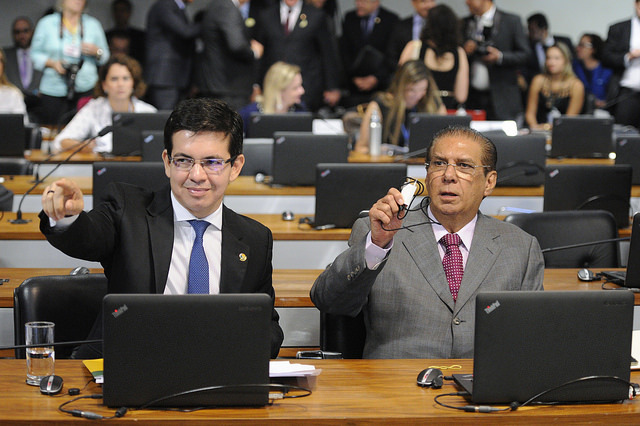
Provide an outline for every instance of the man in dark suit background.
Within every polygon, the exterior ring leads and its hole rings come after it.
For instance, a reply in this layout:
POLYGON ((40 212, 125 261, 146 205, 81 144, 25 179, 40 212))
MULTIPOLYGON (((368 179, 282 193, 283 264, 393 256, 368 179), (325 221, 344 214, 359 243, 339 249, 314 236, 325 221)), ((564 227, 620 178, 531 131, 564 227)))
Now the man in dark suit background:
POLYGON ((194 0, 157 0, 148 11, 146 27, 147 32, 146 38, 145 80, 148 85, 147 95, 148 101, 158 108, 163 110, 172 109, 185 93, 190 81, 194 48, 194 40, 200 33, 200 26, 190 22, 184 10, 187 4, 194 0))
POLYGON ((411 40, 418 40, 424 27, 427 16, 430 9, 436 6, 436 0, 410 0, 415 11, 412 15, 397 22, 392 30, 388 44, 387 51, 388 61, 396 67, 399 59, 404 48, 411 40))
POLYGON ((144 68, 145 63, 145 31, 131 26, 129 22, 131 17, 133 7, 130 0, 113 0, 111 7, 111 11, 115 26, 106 32, 107 40, 111 46, 112 37, 115 35, 122 37, 126 35, 129 41, 128 52, 127 54, 137 60, 144 68))
POLYGON ((464 23, 465 41, 463 47, 469 58, 470 68, 470 90, 467 104, 467 108, 485 110, 489 120, 516 120, 519 124, 523 123, 523 104, 517 80, 519 70, 525 63, 530 54, 530 48, 519 16, 497 9, 492 0, 465 0, 471 15, 465 18, 464 23))
POLYGON ((5 67, 5 72, 9 81, 22 91, 29 116, 31 122, 39 122, 37 109, 39 105, 38 91, 42 75, 42 71, 36 70, 33 66, 29 52, 33 35, 34 29, 32 21, 27 17, 18 17, 13 22, 12 27, 13 47, 5 47, 4 50, 6 62, 5 67))
MULTIPOLYGON (((59 180, 46 187, 43 193, 40 228, 51 244, 70 256, 100 262, 104 267, 109 293, 149 293, 172 294, 197 293, 265 293, 275 300, 272 278, 272 234, 268 228, 225 207, 222 202, 227 185, 238 177, 245 161, 242 152, 242 122, 240 116, 222 101, 206 98, 182 101, 172 113, 165 127, 165 149, 162 156, 169 185, 156 192, 123 183, 111 184, 105 201, 88 212, 84 212, 83 194, 72 180, 59 180), (192 284, 202 286, 194 290, 192 284)), ((272 309, 271 356, 277 356, 283 337, 277 312, 272 309)), ((100 348, 84 345, 75 354, 79 358, 100 356, 100 348)), ((101 338, 101 316, 96 322, 88 339, 101 338)))
POLYGON ((631 19, 614 24, 608 29, 608 35, 603 52, 603 65, 614 69, 614 75, 611 80, 609 91, 612 95, 608 99, 614 112, 616 123, 631 125, 640 129, 640 0, 635 0, 635 16, 631 19))
POLYGON ((328 29, 328 21, 325 13, 302 0, 283 0, 263 10, 257 21, 256 40, 264 46, 264 52, 260 65, 260 80, 262 80, 269 67, 279 60, 300 66, 305 92, 302 99, 307 108, 312 111, 316 111, 324 105, 335 106, 340 99, 341 74, 335 40, 328 29))
POLYGON ((380 6, 380 0, 355 0, 356 8, 345 15, 340 42, 343 63, 347 79, 347 94, 343 99, 342 103, 346 108, 369 102, 376 91, 387 89, 391 73, 396 69, 389 62, 385 55, 392 31, 398 20, 398 15, 380 6))
POLYGON ((262 56, 263 46, 258 42, 250 38, 250 29, 246 27, 247 20, 243 19, 240 8, 250 0, 238 0, 238 6, 231 0, 212 0, 207 9, 203 18, 201 37, 204 45, 204 49, 200 69, 195 71, 200 74, 200 96, 209 96, 221 99, 237 110, 249 103, 253 85, 257 80, 257 60, 262 56))

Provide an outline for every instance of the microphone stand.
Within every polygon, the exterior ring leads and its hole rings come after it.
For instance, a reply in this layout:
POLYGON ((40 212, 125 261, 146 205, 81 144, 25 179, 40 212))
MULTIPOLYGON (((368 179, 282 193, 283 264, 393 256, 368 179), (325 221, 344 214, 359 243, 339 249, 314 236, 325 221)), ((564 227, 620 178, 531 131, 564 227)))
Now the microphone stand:
POLYGON ((583 247, 594 245, 604 244, 608 243, 625 241, 629 241, 631 237, 619 237, 621 238, 616 238, 601 240, 594 241, 582 243, 573 244, 565 246, 553 247, 542 249, 541 252, 544 253, 568 249, 583 247))
POLYGON ((23 202, 27 195, 31 193, 39 184, 43 182, 62 165, 68 162, 72 157, 97 138, 105 135, 112 131, 112 126, 106 126, 96 135, 80 143, 75 150, 72 151, 70 155, 60 162, 49 172, 41 179, 37 180, 23 195, 19 203, 15 219, 9 220, 10 223, 15 224, 25 224, 32 221, 29 219, 23 219, 21 208, 23 202))

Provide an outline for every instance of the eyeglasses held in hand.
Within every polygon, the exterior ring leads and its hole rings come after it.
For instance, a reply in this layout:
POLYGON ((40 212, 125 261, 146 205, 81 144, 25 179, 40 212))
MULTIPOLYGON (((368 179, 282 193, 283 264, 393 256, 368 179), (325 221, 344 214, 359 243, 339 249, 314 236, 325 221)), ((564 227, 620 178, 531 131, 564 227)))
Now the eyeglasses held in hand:
POLYGON ((478 168, 491 168, 487 165, 475 165, 467 163, 462 162, 458 164, 447 163, 446 161, 438 160, 434 160, 434 161, 426 163, 427 172, 429 173, 436 174, 445 173, 448 166, 453 167, 456 172, 457 176, 474 176, 478 168))
POLYGON ((184 157, 173 157, 169 156, 169 161, 173 164, 175 168, 181 171, 190 171, 196 162, 200 164, 200 165, 207 174, 218 175, 221 173, 227 163, 233 163, 237 157, 237 155, 235 155, 226 160, 217 158, 209 158, 200 160, 196 160, 192 158, 184 157))

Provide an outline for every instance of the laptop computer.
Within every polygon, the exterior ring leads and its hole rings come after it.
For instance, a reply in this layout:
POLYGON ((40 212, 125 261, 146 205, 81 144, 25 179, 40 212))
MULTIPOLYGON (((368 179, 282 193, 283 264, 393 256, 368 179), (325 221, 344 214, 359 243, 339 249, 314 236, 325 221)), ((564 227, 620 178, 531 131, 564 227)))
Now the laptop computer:
POLYGON ((640 185, 640 135, 636 134, 631 134, 629 135, 621 135, 616 138, 616 155, 615 164, 627 164, 631 165, 633 170, 632 177, 632 185, 640 185))
POLYGON ((25 138, 24 114, 0 114, 0 128, 2 131, 2 140, 0 143, 0 156, 5 157, 24 157, 25 147, 26 149, 25 138))
POLYGON ((158 190, 169 184, 169 180, 165 173, 164 166, 162 162, 122 162, 108 161, 106 162, 97 162, 93 163, 93 207, 97 206, 100 202, 104 201, 108 186, 112 182, 122 182, 142 187, 153 191, 158 190))
POLYGON ((315 135, 309 132, 275 132, 274 137, 272 161, 272 178, 270 183, 274 185, 288 185, 293 186, 314 185, 316 181, 316 164, 321 163, 344 163, 348 162, 349 149, 348 145, 349 141, 348 135, 315 135))
POLYGON ((314 227, 327 226, 339 228, 350 228, 358 217, 361 211, 370 209, 374 203, 385 195, 391 187, 401 187, 407 174, 407 164, 380 163, 342 164, 321 163, 316 166, 316 190, 314 227))
POLYGON ((426 157, 426 149, 430 144, 436 133, 445 128, 451 126, 458 126, 469 127, 471 122, 471 116, 441 115, 422 113, 409 113, 409 141, 408 145, 410 153, 415 153, 417 156, 417 151, 424 150, 425 154, 421 156, 426 157))
POLYGON ((543 211, 567 210, 598 209, 610 211, 615 217, 618 228, 624 228, 629 225, 632 169, 629 165, 555 165, 546 167, 544 187, 543 211))
POLYGON ((608 158, 610 153, 614 151, 613 138, 613 118, 598 118, 591 116, 562 116, 554 119, 552 131, 552 142, 550 155, 552 157, 600 158, 608 158))
POLYGON ((249 122, 247 125, 247 133, 245 136, 249 138, 273 138, 275 132, 280 131, 305 132, 311 132, 313 124, 313 114, 309 112, 300 112, 280 114, 264 114, 257 112, 251 114, 249 122))
POLYGON ((630 288, 640 288, 640 213, 636 213, 633 218, 632 225, 631 238, 627 262, 627 267, 626 271, 602 271, 599 273, 609 281, 630 288))
POLYGON ((106 406, 140 407, 155 401, 152 405, 158 407, 252 405, 261 406, 268 403, 271 307, 273 303, 267 294, 167 295, 151 294, 109 294, 103 299, 104 319, 104 370, 103 401, 106 406), (194 391, 203 388, 218 388, 208 391, 194 391))
POLYGON ((557 388, 539 397, 538 402, 608 402, 628 399, 629 388, 631 343, 634 302, 634 297, 631 291, 504 291, 504 292, 480 292, 476 298, 473 375, 454 374, 454 381, 470 394, 469 398, 473 403, 484 404, 524 402, 541 392, 557 388), (614 379, 579 380, 590 376, 618 377, 614 379))
POLYGON ((142 131, 147 130, 164 130, 166 122, 172 111, 164 111, 152 113, 135 113, 131 112, 121 113, 113 113, 112 117, 113 123, 112 151, 109 154, 113 156, 126 156, 141 155, 143 140, 142 131))
POLYGON ((530 135, 508 136, 503 134, 490 137, 496 147, 498 155, 497 164, 498 179, 497 180, 497 186, 539 186, 544 184, 545 167, 546 159, 546 138, 541 135, 530 135))
POLYGON ((262 174, 263 176, 272 176, 273 150, 274 142, 272 138, 245 138, 243 142, 243 152, 245 159, 245 163, 241 172, 241 175, 246 176, 255 176, 258 174, 262 174))
POLYGON ((164 131, 160 130, 146 130, 141 132, 142 138, 142 162, 162 162, 162 153, 164 150, 164 131))

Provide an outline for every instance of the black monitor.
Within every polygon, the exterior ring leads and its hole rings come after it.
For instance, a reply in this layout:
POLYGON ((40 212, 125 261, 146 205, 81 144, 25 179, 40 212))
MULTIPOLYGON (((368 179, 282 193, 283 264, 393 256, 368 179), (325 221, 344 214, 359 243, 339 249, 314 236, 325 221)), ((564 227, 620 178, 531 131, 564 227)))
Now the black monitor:
POLYGON ((25 145, 25 137, 24 114, 0 114, 0 129, 2 133, 0 144, 0 156, 7 157, 24 157, 25 145))
POLYGON ((632 185, 640 185, 640 134, 631 134, 629 135, 619 135, 616 139, 616 155, 615 164, 627 164, 631 165, 633 170, 632 179, 632 185))
POLYGON ((294 113, 276 114, 272 114, 252 113, 247 124, 247 138, 273 138, 276 131, 312 132, 313 114, 309 112, 292 112, 294 113))
POLYGON ((246 138, 243 142, 243 152, 245 159, 245 163, 241 171, 241 175, 246 176, 256 176, 260 173, 263 177, 272 175, 273 149, 273 145, 274 143, 272 138, 246 138))
POLYGON ((408 145, 410 153, 414 153, 418 157, 417 151, 424 150, 424 152, 421 156, 426 157, 426 150, 431 143, 434 137, 439 131, 451 126, 455 126, 470 127, 471 116, 442 115, 423 113, 409 113, 409 141, 408 145))
POLYGON ((546 157, 546 137, 542 135, 529 135, 507 136, 503 134, 489 137, 497 148, 497 163, 496 168, 498 173, 497 186, 540 186, 544 184, 544 177, 546 157))
POLYGON ((554 119, 552 131, 550 157, 600 158, 608 158, 610 153, 614 151, 613 138, 613 118, 598 118, 591 116, 562 116, 554 119))
POLYGON ((350 228, 363 210, 369 210, 374 203, 385 195, 391 187, 399 188, 404 182, 407 172, 407 164, 381 163, 320 163, 316 168, 315 226, 331 226, 339 228, 350 228))
POLYGON ((154 113, 135 113, 131 112, 121 113, 114 113, 112 117, 113 123, 113 137, 112 150, 109 154, 113 156, 128 156, 141 155, 143 140, 142 131, 149 130, 163 131, 171 111, 158 111, 154 113))
POLYGON ((169 184, 169 180, 166 176, 163 163, 153 162, 124 162, 109 161, 105 162, 97 162, 93 163, 93 202, 94 208, 105 199, 108 185, 112 182, 122 182, 142 187, 151 190, 158 190, 169 184))
POLYGON ((148 131, 146 130, 141 132, 142 136, 142 162, 162 162, 162 153, 164 150, 164 131, 160 130, 156 130, 148 131))
POLYGON ((557 165, 546 167, 544 189, 544 211, 593 209, 597 209, 610 211, 615 217, 618 228, 624 228, 629 225, 632 169, 630 165, 557 165))

